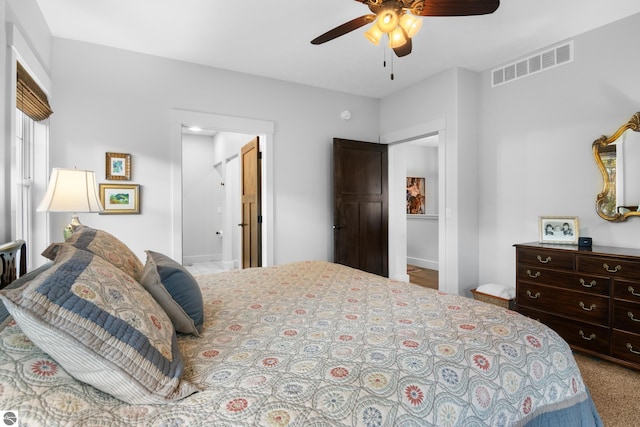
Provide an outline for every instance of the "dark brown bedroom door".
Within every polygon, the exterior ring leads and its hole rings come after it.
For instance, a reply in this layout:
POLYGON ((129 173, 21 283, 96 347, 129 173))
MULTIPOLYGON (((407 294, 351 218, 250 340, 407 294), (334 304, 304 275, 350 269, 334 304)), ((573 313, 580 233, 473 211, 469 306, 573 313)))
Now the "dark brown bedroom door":
POLYGON ((334 207, 334 262, 356 268, 383 276, 388 277, 388 158, 386 145, 373 143, 334 138, 333 147, 334 207))
POLYGON ((261 196, 259 139, 257 136, 251 141, 241 148, 241 174, 242 178, 241 187, 242 221, 240 225, 242 229, 242 268, 261 267, 261 223, 260 218, 261 196))

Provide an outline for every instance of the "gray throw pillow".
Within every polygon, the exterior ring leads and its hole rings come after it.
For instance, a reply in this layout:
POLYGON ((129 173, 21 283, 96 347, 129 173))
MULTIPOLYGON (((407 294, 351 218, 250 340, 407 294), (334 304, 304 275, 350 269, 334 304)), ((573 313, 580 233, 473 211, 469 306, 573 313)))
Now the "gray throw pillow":
POLYGON ((195 278, 181 265, 167 256, 160 253, 146 250, 147 259, 140 278, 140 282, 166 312, 178 332, 200 336, 204 321, 204 310, 201 290, 195 278))

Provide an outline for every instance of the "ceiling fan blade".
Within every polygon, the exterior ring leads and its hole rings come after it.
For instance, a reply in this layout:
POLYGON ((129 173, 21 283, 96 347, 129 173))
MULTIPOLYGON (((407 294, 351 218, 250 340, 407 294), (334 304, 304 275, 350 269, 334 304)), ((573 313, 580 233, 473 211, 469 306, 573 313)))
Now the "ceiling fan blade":
POLYGON ((312 44, 316 45, 324 43, 334 39, 357 29, 372 22, 376 19, 376 14, 369 14, 354 19, 339 26, 330 30, 311 41, 312 44))
POLYGON ((399 47, 393 49, 393 50, 397 57, 402 57, 407 55, 411 53, 412 49, 412 40, 409 38, 405 44, 399 47))
POLYGON ((477 15, 490 14, 496 11, 500 4, 500 0, 425 0, 419 15, 424 16, 460 16, 477 15))

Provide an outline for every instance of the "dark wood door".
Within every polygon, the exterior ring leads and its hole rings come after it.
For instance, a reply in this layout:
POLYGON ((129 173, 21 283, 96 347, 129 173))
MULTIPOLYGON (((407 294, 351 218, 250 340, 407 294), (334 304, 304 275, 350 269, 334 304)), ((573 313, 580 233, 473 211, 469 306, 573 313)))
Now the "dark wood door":
POLYGON ((334 138, 333 147, 334 187, 334 262, 342 264, 387 277, 388 273, 388 160, 387 145, 334 138))
POLYGON ((241 185, 242 223, 238 225, 242 226, 242 268, 257 267, 261 267, 261 239, 260 218, 261 196, 259 138, 257 137, 241 148, 241 172, 242 180, 241 185))

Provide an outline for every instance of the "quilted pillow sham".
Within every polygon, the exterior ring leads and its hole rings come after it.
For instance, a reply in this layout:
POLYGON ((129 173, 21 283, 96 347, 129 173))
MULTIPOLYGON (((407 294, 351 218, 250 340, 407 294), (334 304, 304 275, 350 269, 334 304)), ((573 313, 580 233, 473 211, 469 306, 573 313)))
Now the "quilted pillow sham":
POLYGON ((204 311, 202 295, 199 285, 192 275, 181 265, 167 256, 160 253, 146 250, 147 259, 139 282, 156 300, 169 316, 178 332, 200 336, 204 320, 204 311))
POLYGON ((52 260, 55 259, 58 250, 61 245, 70 245, 80 249, 89 251, 122 270, 136 280, 138 280, 142 271, 143 266, 139 258, 131 251, 129 247, 117 238, 107 232, 101 230, 97 230, 87 226, 81 225, 74 228, 72 235, 62 244, 55 243, 48 247, 41 255, 52 260))
POLYGON ((68 245, 61 245, 53 266, 23 287, 1 292, 0 296, 8 310, 22 330, 36 345, 46 352, 72 376, 126 402, 134 404, 158 404, 182 398, 197 391, 197 387, 181 378, 184 368, 174 329, 169 318, 147 291, 129 276, 94 254, 68 245))

